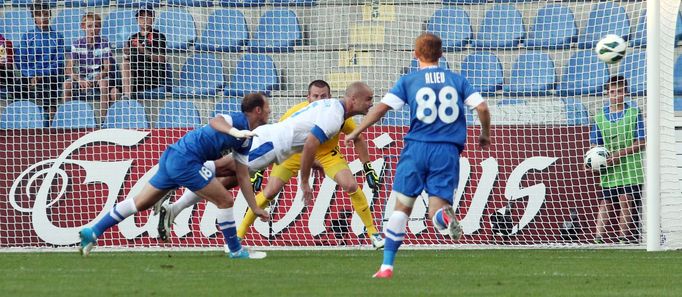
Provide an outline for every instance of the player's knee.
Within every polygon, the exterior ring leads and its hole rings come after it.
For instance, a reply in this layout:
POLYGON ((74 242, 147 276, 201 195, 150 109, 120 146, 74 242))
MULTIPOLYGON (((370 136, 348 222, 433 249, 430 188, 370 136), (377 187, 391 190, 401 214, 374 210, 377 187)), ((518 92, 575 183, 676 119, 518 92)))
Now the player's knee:
POLYGON ((229 197, 224 197, 215 201, 216 206, 220 209, 224 209, 233 207, 234 203, 234 201, 233 200, 228 198, 229 197))
POLYGON ((349 182, 347 183, 341 184, 342 189, 347 193, 355 193, 358 189, 359 188, 357 183, 355 182, 349 182))

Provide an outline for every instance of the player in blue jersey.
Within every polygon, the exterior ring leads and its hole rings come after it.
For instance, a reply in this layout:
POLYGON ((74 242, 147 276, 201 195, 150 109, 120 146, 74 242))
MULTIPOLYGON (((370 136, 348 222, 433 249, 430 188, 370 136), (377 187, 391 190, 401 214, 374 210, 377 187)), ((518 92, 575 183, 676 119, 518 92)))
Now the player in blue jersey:
POLYGON ((205 199, 215 204, 218 208, 217 223, 231 252, 229 256, 233 258, 265 258, 265 252, 250 252, 242 247, 236 235, 236 226, 233 211, 234 200, 231 194, 215 177, 212 171, 203 165, 204 161, 217 159, 232 151, 235 161, 235 174, 239 185, 250 208, 263 220, 269 220, 269 214, 257 206, 250 181, 250 176, 247 162, 249 150, 252 142, 250 138, 256 134, 250 130, 268 123, 270 108, 266 97, 259 93, 245 95, 242 104, 242 112, 226 115, 220 114, 210 120, 209 124, 189 132, 165 150, 160 158, 157 172, 137 196, 119 203, 93 226, 84 228, 79 233, 81 241, 80 248, 82 256, 87 256, 97 240, 106 230, 139 211, 148 209, 170 192, 180 187, 186 187, 205 199))
POLYGON ((442 55, 442 41, 438 36, 426 32, 416 39, 414 53, 419 62, 419 70, 401 77, 394 86, 368 114, 357 128, 350 134, 346 136, 346 141, 352 141, 360 133, 383 117, 389 109, 398 109, 405 105, 410 106, 410 131, 404 137, 405 143, 396 170, 392 194, 396 199, 395 208, 384 228, 385 234, 385 247, 383 264, 373 278, 392 278, 395 255, 405 235, 406 225, 417 196, 424 190, 429 196, 429 214, 435 227, 442 233, 448 233, 452 239, 458 240, 462 232, 452 207, 454 190, 458 187, 459 167, 459 157, 465 145, 467 133, 464 105, 477 109, 482 128, 478 143, 485 149, 490 145, 490 114, 486 103, 464 77, 437 66, 439 59, 442 55))

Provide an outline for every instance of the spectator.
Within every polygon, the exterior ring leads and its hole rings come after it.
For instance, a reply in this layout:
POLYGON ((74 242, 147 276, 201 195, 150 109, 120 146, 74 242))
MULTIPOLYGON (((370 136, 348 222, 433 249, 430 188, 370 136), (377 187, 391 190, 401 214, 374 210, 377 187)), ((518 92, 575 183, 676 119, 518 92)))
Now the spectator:
POLYGON ((13 59, 14 61, 13 49, 11 41, 4 38, 5 37, 0 33, 0 88, 3 88, 7 94, 12 94, 15 87, 14 72, 13 59))
POLYGON ((642 155, 646 142, 642 112, 634 102, 626 102, 625 97, 628 92, 628 83, 625 77, 618 75, 610 78, 605 87, 608 93, 609 101, 596 116, 590 135, 590 142, 592 146, 602 145, 610 152, 607 162, 607 168, 600 173, 602 193, 597 220, 595 243, 604 243, 606 228, 610 220, 610 215, 614 210, 614 206, 618 205, 620 211, 618 215, 618 242, 623 243, 637 242, 639 235, 638 229, 630 226, 639 224, 638 215, 638 208, 641 204, 640 198, 642 186, 644 182, 644 172, 642 162, 642 155))
POLYGON ((18 63, 22 76, 21 82, 23 98, 34 100, 45 108, 51 118, 55 111, 59 98, 59 89, 65 80, 63 75, 65 58, 63 36, 50 28, 51 9, 48 3, 37 0, 31 6, 31 13, 37 27, 22 35, 21 43, 19 48, 18 63))
POLYGON ((136 14, 136 16, 140 31, 129 38, 124 47, 124 60, 122 65, 123 95, 126 98, 130 98, 131 94, 152 89, 157 88, 165 84, 166 74, 165 66, 166 56, 166 39, 164 35, 152 27, 154 22, 154 11, 148 8, 141 8, 136 14))
POLYGON ((93 12, 89 12, 82 17, 81 24, 81 28, 85 31, 86 36, 74 41, 71 50, 70 59, 67 60, 65 72, 68 79, 64 83, 64 102, 71 100, 74 93, 79 94, 85 94, 99 92, 100 102, 100 116, 104 116, 109 105, 109 101, 116 101, 117 90, 115 87, 115 77, 109 75, 111 71, 116 66, 111 64, 112 58, 108 41, 104 38, 100 36, 101 22, 101 18, 99 14, 93 12))

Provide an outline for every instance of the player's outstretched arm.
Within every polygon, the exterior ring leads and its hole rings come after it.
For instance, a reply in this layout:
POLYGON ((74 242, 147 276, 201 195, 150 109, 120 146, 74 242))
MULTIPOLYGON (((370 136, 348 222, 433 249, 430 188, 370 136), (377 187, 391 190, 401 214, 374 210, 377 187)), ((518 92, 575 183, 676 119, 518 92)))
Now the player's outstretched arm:
POLYGON ((300 188, 304 195, 303 196, 306 205, 311 205, 313 197, 312 193, 312 189, 310 186, 309 181, 311 170, 315 157, 318 146, 319 147, 320 143, 319 139, 314 135, 310 133, 305 141, 301 157, 301 165, 300 172, 301 170, 300 188))
POLYGON ((218 131, 232 136, 236 138, 248 138, 252 137, 256 135, 253 131, 245 130, 241 130, 234 128, 222 115, 218 115, 211 119, 209 123, 211 127, 218 131))
POLYGON ((391 108, 387 105, 380 102, 371 109, 367 115, 363 118, 362 122, 358 125, 354 131, 347 135, 345 139, 346 145, 348 145, 352 142, 358 137, 360 133, 364 132, 369 126, 371 126, 381 119, 391 108))
POLYGON ((490 145, 491 142, 490 135, 491 117, 488 106, 486 102, 481 102, 476 108, 481 125, 482 129, 481 133, 479 137, 479 145, 483 148, 487 149, 490 145))
POLYGON ((239 162, 235 162, 236 164, 236 174, 239 185, 242 192, 246 200, 249 207, 253 212, 256 216, 260 217, 262 221, 269 221, 269 214, 262 209, 257 205, 250 178, 248 166, 239 162))

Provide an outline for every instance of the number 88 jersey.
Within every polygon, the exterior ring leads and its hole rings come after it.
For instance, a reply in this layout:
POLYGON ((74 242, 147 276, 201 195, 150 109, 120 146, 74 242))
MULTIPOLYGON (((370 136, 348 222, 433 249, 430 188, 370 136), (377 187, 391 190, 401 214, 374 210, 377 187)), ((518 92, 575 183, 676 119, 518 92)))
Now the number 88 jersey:
POLYGON ((483 102, 483 98, 470 84, 464 77, 451 71, 435 66, 424 68, 401 77, 394 86, 383 98, 381 102, 396 110, 402 108, 406 103, 410 107, 410 129, 404 139, 428 142, 453 143, 463 147, 466 140, 466 121, 464 105, 474 108, 483 102))

